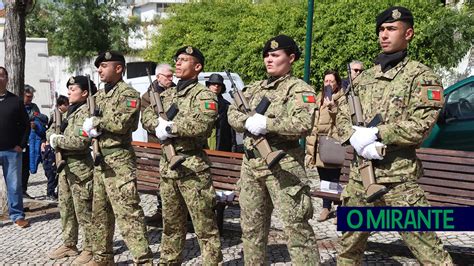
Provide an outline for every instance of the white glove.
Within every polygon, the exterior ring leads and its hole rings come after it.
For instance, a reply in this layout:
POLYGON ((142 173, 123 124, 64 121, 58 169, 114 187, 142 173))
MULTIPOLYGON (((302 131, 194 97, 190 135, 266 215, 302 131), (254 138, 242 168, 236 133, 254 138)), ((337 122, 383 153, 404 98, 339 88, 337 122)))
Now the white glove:
POLYGON ((171 134, 166 131, 166 129, 169 125, 170 127, 175 123, 171 121, 167 121, 160 117, 158 119, 158 125, 155 129, 156 134, 157 138, 158 138, 162 141, 167 140, 165 139, 176 137, 176 135, 171 134))
POLYGON ((93 128, 93 118, 95 117, 90 117, 85 119, 83 124, 82 128, 90 137, 90 132, 93 128))
POLYGON ((356 130, 355 131, 350 138, 350 142, 353 147, 358 154, 361 155, 362 149, 366 146, 376 141, 377 139, 378 128, 374 127, 367 128, 363 127, 356 126, 352 126, 352 128, 356 130))
POLYGON ((384 158, 378 152, 376 148, 379 147, 384 147, 385 145, 381 143, 376 141, 376 142, 370 144, 363 148, 360 155, 366 159, 371 160, 378 159, 376 160, 381 160, 384 158))
POLYGON ((260 135, 265 135, 267 132, 266 127, 267 117, 263 115, 257 113, 247 119, 245 123, 245 128, 252 134, 257 136, 260 135))
POLYGON ((90 138, 94 138, 99 136, 103 133, 98 131, 97 130, 96 128, 92 128, 88 133, 88 135, 90 138))
POLYGON ((56 149, 59 139, 64 138, 64 136, 62 135, 56 134, 52 134, 50 137, 49 141, 50 145, 53 149, 56 149))

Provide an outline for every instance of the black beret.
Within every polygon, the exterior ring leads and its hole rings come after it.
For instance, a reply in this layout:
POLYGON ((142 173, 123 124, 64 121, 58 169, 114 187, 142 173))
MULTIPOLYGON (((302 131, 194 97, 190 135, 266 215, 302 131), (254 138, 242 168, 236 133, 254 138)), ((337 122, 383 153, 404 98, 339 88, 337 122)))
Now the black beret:
POLYGON ((382 12, 377 16, 376 21, 376 33, 378 36, 381 24, 385 23, 389 23, 397 21, 403 21, 407 23, 412 27, 414 24, 414 19, 412 14, 411 11, 404 7, 399 6, 395 6, 387 9, 382 12))
POLYGON ((91 86, 91 90, 89 90, 89 88, 88 77, 84 76, 76 76, 74 77, 70 77, 67 83, 67 87, 69 87, 69 85, 77 85, 83 90, 87 90, 91 92, 91 95, 93 95, 97 92, 97 88, 95 84, 92 80, 90 82, 91 86))
POLYGON ((179 55, 184 53, 192 56, 196 58, 200 64, 204 67, 205 59, 204 55, 202 53, 198 48, 190 46, 186 46, 177 50, 177 51, 175 54, 174 59, 176 60, 179 55))
POLYGON ((301 55, 300 49, 299 48, 296 43, 291 37, 284 35, 279 35, 277 36, 272 38, 267 41, 264 46, 262 54, 264 58, 268 52, 284 49, 290 52, 290 54, 295 54, 295 61, 299 59, 301 55))
POLYGON ((224 79, 220 74, 214 73, 210 75, 208 81, 205 82, 206 86, 208 87, 212 84, 218 84, 222 86, 221 94, 225 92, 226 90, 226 86, 224 82, 224 79))
POLYGON ((115 51, 107 51, 99 54, 94 63, 97 68, 99 67, 102 62, 116 61, 119 62, 123 63, 125 66, 125 60, 124 56, 120 53, 115 51))

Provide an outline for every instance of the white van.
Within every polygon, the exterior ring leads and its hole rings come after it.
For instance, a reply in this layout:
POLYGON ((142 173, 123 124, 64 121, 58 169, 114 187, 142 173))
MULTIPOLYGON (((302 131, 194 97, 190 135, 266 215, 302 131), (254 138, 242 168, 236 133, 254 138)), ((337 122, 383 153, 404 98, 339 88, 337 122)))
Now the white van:
MULTIPOLYGON (((205 85, 205 83, 209 78, 210 75, 215 73, 219 74, 224 78, 224 82, 226 86, 226 91, 223 95, 224 98, 233 104, 233 100, 230 95, 231 89, 231 83, 225 72, 203 72, 199 74, 198 80, 201 84, 205 85)), ((142 77, 137 77, 123 80, 127 83, 138 91, 139 91, 141 96, 146 92, 150 84, 149 81, 148 76, 140 76, 142 77)), ((147 142, 147 133, 142 127, 141 123, 139 123, 138 129, 133 132, 133 140, 147 142)), ((243 82, 239 75, 235 73, 230 73, 238 89, 241 90, 244 86, 243 82)), ((237 144, 242 144, 242 135, 237 133, 237 144)), ((178 80, 175 76, 173 82, 177 83, 178 80)), ((155 75, 152 76, 152 81, 156 79, 155 75)))

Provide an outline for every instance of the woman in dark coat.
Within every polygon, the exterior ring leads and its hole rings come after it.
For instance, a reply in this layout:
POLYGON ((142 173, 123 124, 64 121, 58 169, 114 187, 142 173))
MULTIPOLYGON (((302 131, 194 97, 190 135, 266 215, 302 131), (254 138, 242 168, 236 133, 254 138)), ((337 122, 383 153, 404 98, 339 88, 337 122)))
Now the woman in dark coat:
POLYGON ((222 95, 226 90, 226 87, 222 76, 218 74, 212 74, 206 82, 206 86, 217 95, 218 99, 218 117, 216 121, 216 126, 208 140, 208 145, 211 150, 227 151, 231 151, 236 142, 235 139, 235 132, 230 126, 228 122, 227 115, 227 111, 230 104, 222 95))

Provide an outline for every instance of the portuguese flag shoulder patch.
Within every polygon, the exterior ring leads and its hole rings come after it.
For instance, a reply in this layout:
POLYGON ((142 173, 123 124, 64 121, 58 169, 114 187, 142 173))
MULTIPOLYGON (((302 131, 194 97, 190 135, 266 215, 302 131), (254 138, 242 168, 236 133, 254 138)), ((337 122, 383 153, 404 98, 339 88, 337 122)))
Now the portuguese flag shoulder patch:
POLYGON ((204 101, 203 104, 203 108, 206 110, 211 110, 216 111, 217 109, 217 104, 215 102, 211 101, 204 101))
POLYGON ((316 102, 315 95, 311 93, 303 93, 302 95, 302 99, 304 103, 314 103, 316 102))
POLYGON ((78 136, 88 137, 88 135, 82 128, 78 128, 78 136))
POLYGON ((427 96, 428 100, 437 101, 441 101, 441 91, 437 89, 427 89, 427 96))
POLYGON ((138 103, 137 104, 137 100, 127 100, 126 102, 126 106, 132 108, 136 108, 138 103))

